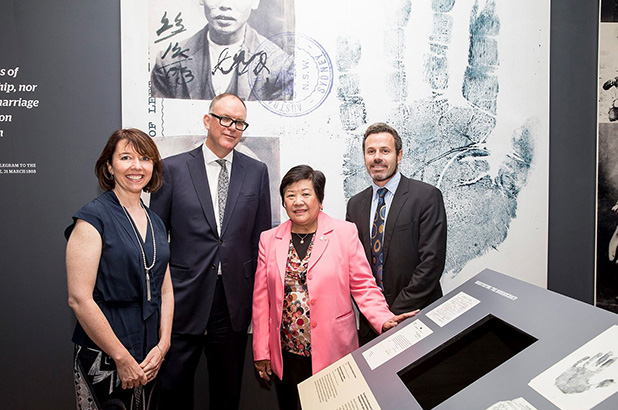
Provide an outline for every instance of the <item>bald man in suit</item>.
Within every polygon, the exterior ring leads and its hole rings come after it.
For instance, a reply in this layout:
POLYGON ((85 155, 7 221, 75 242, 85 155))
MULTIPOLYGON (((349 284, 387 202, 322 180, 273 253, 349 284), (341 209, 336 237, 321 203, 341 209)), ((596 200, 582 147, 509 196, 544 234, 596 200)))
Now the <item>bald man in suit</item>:
POLYGON ((175 307, 171 346, 161 370, 159 382, 161 388, 159 409, 193 409, 194 375, 202 353, 206 355, 209 377, 209 409, 238 409, 247 338, 247 330, 251 320, 253 284, 257 261, 258 242, 261 232, 271 228, 271 213, 268 172, 265 164, 234 150, 247 126, 245 103, 235 94, 223 94, 214 98, 203 120, 207 133, 206 141, 200 147, 164 160, 164 186, 152 196, 150 206, 162 219, 169 233, 170 241, 170 269, 175 295, 175 307))

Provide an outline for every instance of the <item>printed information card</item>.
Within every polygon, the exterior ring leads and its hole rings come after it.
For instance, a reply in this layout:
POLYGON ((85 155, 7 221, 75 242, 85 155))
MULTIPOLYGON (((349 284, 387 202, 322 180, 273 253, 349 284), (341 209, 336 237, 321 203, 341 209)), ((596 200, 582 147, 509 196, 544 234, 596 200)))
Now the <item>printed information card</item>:
POLYGON ((443 327, 475 306, 481 301, 463 292, 460 292, 455 296, 437 307, 425 315, 441 327, 443 327))
POLYGON ((377 410, 381 409, 351 354, 349 354, 298 385, 301 402, 303 410, 350 410, 354 409, 377 410))
POLYGON ((411 323, 387 338, 383 340, 371 348, 362 353, 370 368, 373 370, 412 346, 434 332, 419 319, 411 323))

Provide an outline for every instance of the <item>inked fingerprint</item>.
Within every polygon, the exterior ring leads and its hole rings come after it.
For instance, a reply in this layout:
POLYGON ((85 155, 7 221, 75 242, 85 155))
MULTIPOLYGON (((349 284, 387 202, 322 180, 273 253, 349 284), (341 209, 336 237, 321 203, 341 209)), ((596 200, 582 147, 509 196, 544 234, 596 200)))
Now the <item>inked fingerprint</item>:
POLYGON ((492 38, 499 34, 500 24, 499 19, 495 12, 495 1, 490 0, 479 13, 477 0, 474 5, 471 13, 470 24, 470 42, 468 64, 464 77, 462 88, 463 95, 470 103, 479 108, 495 115, 497 108, 497 98, 499 90, 498 78, 492 73, 498 65, 498 42, 492 38))
POLYGON ((337 98, 341 101, 340 108, 340 120, 344 130, 350 132, 365 124, 367 115, 365 105, 363 98, 360 94, 360 81, 358 73, 355 71, 360 60, 362 48, 359 40, 341 37, 337 39, 337 45, 336 64, 340 73, 339 78, 339 84, 337 88, 337 98))
POLYGON ((455 0, 432 0, 432 10, 435 12, 439 12, 446 13, 451 11, 455 3, 455 0))
POLYGON ((362 47, 358 39, 353 39, 340 37, 337 39, 336 58, 336 63, 337 67, 340 72, 346 72, 353 69, 358 66, 361 56, 362 47))

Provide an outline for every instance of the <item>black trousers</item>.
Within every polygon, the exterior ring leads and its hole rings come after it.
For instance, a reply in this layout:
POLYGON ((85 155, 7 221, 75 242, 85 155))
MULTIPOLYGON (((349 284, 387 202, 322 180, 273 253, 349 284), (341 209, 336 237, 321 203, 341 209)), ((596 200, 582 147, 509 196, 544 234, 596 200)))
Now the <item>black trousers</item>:
POLYGON ((209 410, 237 410, 239 406, 242 378, 246 347, 248 337, 246 329, 236 333, 232 328, 222 280, 218 278, 211 312, 205 335, 194 335, 172 334, 171 341, 171 346, 163 364, 159 376, 159 410, 194 410, 194 377, 202 352, 206 355, 209 383, 209 410))
POLYGON ((283 373, 281 381, 277 376, 274 376, 276 391, 280 410, 301 410, 299 395, 297 385, 308 378, 312 375, 312 370, 311 357, 303 356, 287 352, 283 349, 282 353, 283 363, 283 373))

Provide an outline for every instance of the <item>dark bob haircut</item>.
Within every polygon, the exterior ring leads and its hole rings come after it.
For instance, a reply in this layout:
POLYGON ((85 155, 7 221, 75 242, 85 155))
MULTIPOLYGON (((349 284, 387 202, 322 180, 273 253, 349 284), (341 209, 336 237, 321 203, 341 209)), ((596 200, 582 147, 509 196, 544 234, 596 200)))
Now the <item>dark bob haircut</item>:
POLYGON ((95 171, 100 187, 105 191, 112 190, 115 186, 115 181, 109 173, 108 165, 110 165, 116 148, 119 142, 126 140, 139 154, 150 158, 153 163, 153 171, 151 179, 143 189, 144 192, 155 192, 163 185, 163 174, 162 163, 159 152, 155 143, 148 135, 139 129, 132 128, 130 129, 119 129, 112 134, 95 164, 95 171))
POLYGON ((379 122, 369 126, 366 130, 364 134, 362 147, 364 153, 365 149, 365 142, 367 138, 371 135, 381 133, 388 133, 392 135, 394 139, 394 142, 397 156, 401 152, 402 148, 402 140, 397 131, 393 128, 385 123, 379 122))
POLYGON ((314 191, 320 203, 323 203, 326 179, 324 174, 320 170, 315 170, 311 167, 307 165, 298 165, 289 170, 282 179, 279 190, 282 201, 284 204, 284 198, 285 190, 291 185, 303 180, 309 180, 312 182, 314 191))

